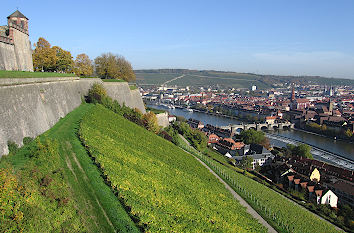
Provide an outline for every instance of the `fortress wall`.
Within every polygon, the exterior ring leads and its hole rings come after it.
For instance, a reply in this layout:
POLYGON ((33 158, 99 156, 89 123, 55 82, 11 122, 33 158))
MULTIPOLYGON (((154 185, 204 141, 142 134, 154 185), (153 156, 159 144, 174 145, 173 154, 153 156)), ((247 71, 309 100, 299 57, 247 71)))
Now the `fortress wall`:
MULTIPOLYGON (((8 153, 7 142, 11 140, 22 146, 22 141, 24 137, 35 137, 43 133, 49 129, 63 117, 77 107, 82 103, 82 97, 86 94, 93 83, 98 82, 103 82, 99 79, 74 79, 52 78, 52 80, 45 82, 20 84, 14 80, 14 85, 7 84, 0 87, 0 156, 8 153)), ((131 93, 128 84, 124 83, 114 83, 109 85, 108 93, 113 94, 111 97, 121 103, 126 102, 127 106, 141 108, 142 101, 141 97, 131 93)))
POLYGON ((14 29, 13 28, 14 47, 17 61, 18 69, 24 71, 33 71, 32 51, 28 35, 18 30, 14 29))
MULTIPOLYGON (((25 84, 34 83, 54 82, 61 81, 65 81, 80 80, 80 78, 78 77, 50 77, 46 78, 0 78, 0 86, 11 85, 25 84)), ((95 80, 99 81, 101 80, 97 79, 95 80)))
POLYGON ((14 46, 10 44, 5 44, 7 43, 0 42, 0 70, 18 70, 16 57, 15 54, 14 46))
POLYGON ((131 92, 132 99, 131 97, 132 100, 131 105, 138 109, 143 113, 145 114, 146 112, 145 106, 142 99, 140 92, 138 89, 137 89, 129 91, 131 92))
POLYGON ((158 125, 163 127, 163 128, 168 126, 169 125, 168 114, 167 112, 163 113, 156 114, 158 125))
POLYGON ((122 105, 124 101, 126 106, 127 106, 131 108, 135 108, 139 109, 142 113, 145 113, 145 107, 142 100, 139 90, 130 90, 128 83, 124 82, 104 82, 103 84, 106 90, 108 95, 115 99, 122 105))

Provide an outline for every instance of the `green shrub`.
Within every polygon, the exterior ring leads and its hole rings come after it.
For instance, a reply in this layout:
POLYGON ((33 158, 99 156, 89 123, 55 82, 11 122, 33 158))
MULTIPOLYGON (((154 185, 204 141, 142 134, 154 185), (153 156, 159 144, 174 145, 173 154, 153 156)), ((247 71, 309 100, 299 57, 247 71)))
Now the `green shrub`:
POLYGON ((33 141, 33 138, 29 137, 24 137, 23 140, 23 144, 26 145, 33 141))
POLYGON ((9 152, 10 154, 14 154, 18 151, 19 147, 16 143, 12 141, 8 141, 7 145, 8 145, 9 152))
POLYGON ((88 102, 93 103, 101 103, 103 98, 107 96, 107 93, 105 89, 102 84, 98 83, 94 83, 90 89, 88 93, 88 102))

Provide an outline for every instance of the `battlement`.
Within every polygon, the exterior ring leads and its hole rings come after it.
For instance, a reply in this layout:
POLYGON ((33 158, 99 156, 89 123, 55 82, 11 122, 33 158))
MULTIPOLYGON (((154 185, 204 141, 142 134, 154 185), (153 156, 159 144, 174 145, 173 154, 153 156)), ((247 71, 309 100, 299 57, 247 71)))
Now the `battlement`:
POLYGON ((0 43, 6 43, 4 44, 14 45, 12 38, 5 36, 0 35, 0 43))
POLYGON ((12 23, 10 23, 8 24, 9 28, 12 28, 17 30, 21 32, 27 34, 25 35, 29 35, 28 29, 27 31, 26 29, 21 27, 20 25, 12 23))

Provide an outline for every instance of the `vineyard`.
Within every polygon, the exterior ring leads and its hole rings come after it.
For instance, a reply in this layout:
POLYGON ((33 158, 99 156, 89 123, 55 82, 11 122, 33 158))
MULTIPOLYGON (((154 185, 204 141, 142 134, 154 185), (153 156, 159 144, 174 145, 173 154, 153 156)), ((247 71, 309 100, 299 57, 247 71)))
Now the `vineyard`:
POLYGON ((79 140, 76 133, 81 118, 94 105, 83 104, 58 122, 54 127, 36 139, 9 155, 1 157, 0 162, 0 232, 140 232, 110 188, 105 184, 100 172, 94 164, 79 140))
POLYGON ((140 127, 97 104, 83 119, 80 126, 80 137, 97 164, 101 169, 107 181, 117 193, 119 198, 124 204, 143 231, 156 232, 266 232, 267 230, 247 213, 245 208, 241 206, 214 176, 190 155, 171 143, 140 127))
POLYGON ((211 168, 221 177, 244 199, 270 224, 279 232, 289 232, 293 233, 297 232, 302 233, 309 232, 307 233, 320 232, 318 233, 327 232, 338 232, 333 225, 326 222, 314 214, 301 207, 282 196, 273 190, 229 168, 222 165, 213 159, 198 152, 193 148, 188 145, 181 140, 180 145, 184 150, 188 151, 199 158, 211 168))

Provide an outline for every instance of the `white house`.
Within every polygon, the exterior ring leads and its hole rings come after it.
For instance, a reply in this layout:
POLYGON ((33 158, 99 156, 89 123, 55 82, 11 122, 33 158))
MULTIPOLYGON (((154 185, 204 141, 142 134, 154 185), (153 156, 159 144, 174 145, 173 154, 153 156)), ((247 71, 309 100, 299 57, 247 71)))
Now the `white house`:
POLYGON ((228 151, 224 156, 229 157, 227 158, 232 158, 232 156, 228 151))
POLYGON ((271 163, 274 158, 274 155, 270 154, 271 155, 265 154, 267 155, 259 154, 254 154, 256 155, 251 155, 252 159, 253 157, 252 168, 254 170, 256 168, 257 164, 261 167, 264 165, 272 164, 271 163))
POLYGON ((330 190, 329 189, 326 193, 326 194, 323 195, 321 199, 321 204, 328 204, 332 207, 337 207, 338 197, 330 190))

